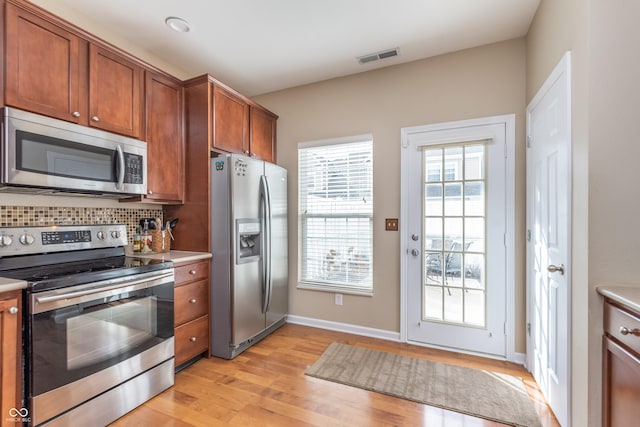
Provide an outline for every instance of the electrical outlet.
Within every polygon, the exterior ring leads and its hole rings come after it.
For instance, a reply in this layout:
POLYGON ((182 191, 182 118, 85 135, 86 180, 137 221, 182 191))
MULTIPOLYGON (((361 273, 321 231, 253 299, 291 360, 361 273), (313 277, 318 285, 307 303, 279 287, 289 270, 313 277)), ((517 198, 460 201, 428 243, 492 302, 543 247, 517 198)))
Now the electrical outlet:
POLYGON ((335 296, 335 304, 340 306, 343 305, 343 295, 341 294, 336 293, 335 296))
POLYGON ((398 219, 396 218, 387 218, 385 221, 385 230, 390 231, 398 231, 398 219))

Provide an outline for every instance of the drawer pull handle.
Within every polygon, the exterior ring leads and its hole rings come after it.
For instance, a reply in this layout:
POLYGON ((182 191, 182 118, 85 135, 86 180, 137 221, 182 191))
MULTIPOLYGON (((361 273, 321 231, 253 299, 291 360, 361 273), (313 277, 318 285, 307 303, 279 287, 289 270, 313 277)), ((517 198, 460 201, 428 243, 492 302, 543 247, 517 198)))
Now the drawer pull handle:
POLYGON ((197 273, 196 270, 191 270, 190 269, 189 274, 194 275, 197 273))
POLYGON ((619 331, 622 335, 626 335, 631 334, 636 336, 640 336, 640 330, 636 329, 630 329, 624 326, 619 327, 619 331))
POLYGON ((193 336, 188 339, 192 342, 196 342, 197 340, 198 339, 194 336, 193 336))
POLYGON ((189 303, 194 304, 197 302, 197 299, 193 298, 189 300, 189 303))

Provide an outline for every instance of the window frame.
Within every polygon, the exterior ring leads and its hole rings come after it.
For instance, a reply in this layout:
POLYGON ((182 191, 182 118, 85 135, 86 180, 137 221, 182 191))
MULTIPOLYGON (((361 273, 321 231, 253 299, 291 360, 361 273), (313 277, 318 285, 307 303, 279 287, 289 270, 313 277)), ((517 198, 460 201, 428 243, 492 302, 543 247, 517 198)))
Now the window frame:
MULTIPOLYGON (((298 143, 298 207, 298 269, 297 288, 301 289, 368 296, 372 296, 374 291, 373 256, 373 218, 374 214, 373 199, 373 134, 363 134, 354 136, 303 142, 298 143), (303 174, 308 171, 301 162, 301 156, 302 150, 351 144, 368 143, 368 154, 370 165, 367 170, 367 181, 363 191, 370 190, 370 200, 366 200, 369 206, 368 212, 354 211, 345 213, 315 212, 307 214, 305 210, 306 197, 302 193, 305 180, 303 174), (359 220, 368 219, 368 228, 369 234, 361 240, 368 241, 368 251, 367 256, 368 272, 366 280, 358 285, 356 280, 346 282, 332 280, 328 278, 322 279, 303 276, 306 270, 305 266, 306 258, 306 241, 308 233, 306 222, 313 218, 317 219, 334 220, 344 218, 347 222, 351 219, 359 220)), ((347 261, 347 269, 351 265, 357 266, 358 262, 347 261)), ((347 175, 347 180, 353 179, 351 175, 347 175)), ((350 274, 346 274, 347 279, 350 274)))

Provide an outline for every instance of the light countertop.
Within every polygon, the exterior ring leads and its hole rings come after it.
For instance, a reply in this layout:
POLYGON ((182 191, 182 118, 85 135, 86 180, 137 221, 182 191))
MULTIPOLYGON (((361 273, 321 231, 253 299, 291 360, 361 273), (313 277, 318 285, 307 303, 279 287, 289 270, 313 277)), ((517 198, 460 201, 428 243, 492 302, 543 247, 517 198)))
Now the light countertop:
POLYGON ((172 250, 165 253, 128 253, 126 255, 141 258, 145 258, 156 259, 166 261, 173 261, 175 265, 179 265, 205 259, 211 258, 211 253, 172 250))
POLYGON ((636 312, 640 312, 640 286, 630 287, 632 286, 597 286, 597 292, 605 297, 622 305, 623 305, 636 312))
POLYGON ((0 277, 0 293, 14 290, 23 289, 27 287, 27 282, 22 280, 13 279, 5 278, 0 277))

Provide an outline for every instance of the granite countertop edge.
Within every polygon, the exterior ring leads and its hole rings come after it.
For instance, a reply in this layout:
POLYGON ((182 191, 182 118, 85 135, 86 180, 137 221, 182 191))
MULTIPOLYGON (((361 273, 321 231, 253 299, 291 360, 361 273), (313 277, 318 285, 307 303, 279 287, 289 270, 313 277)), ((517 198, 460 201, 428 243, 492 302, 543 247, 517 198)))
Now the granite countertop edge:
POLYGON ((640 286, 599 286, 595 288, 599 294, 611 300, 627 307, 637 312, 640 312, 640 286))
POLYGON ((0 277, 0 293, 9 292, 9 291, 25 289, 27 286, 27 282, 22 280, 13 279, 0 277))
POLYGON ((142 253, 127 253, 127 255, 139 258, 145 258, 156 259, 164 261, 173 261, 175 266, 177 266, 201 260, 212 258, 212 253, 171 250, 171 251, 164 253, 150 253, 146 254, 142 253))

